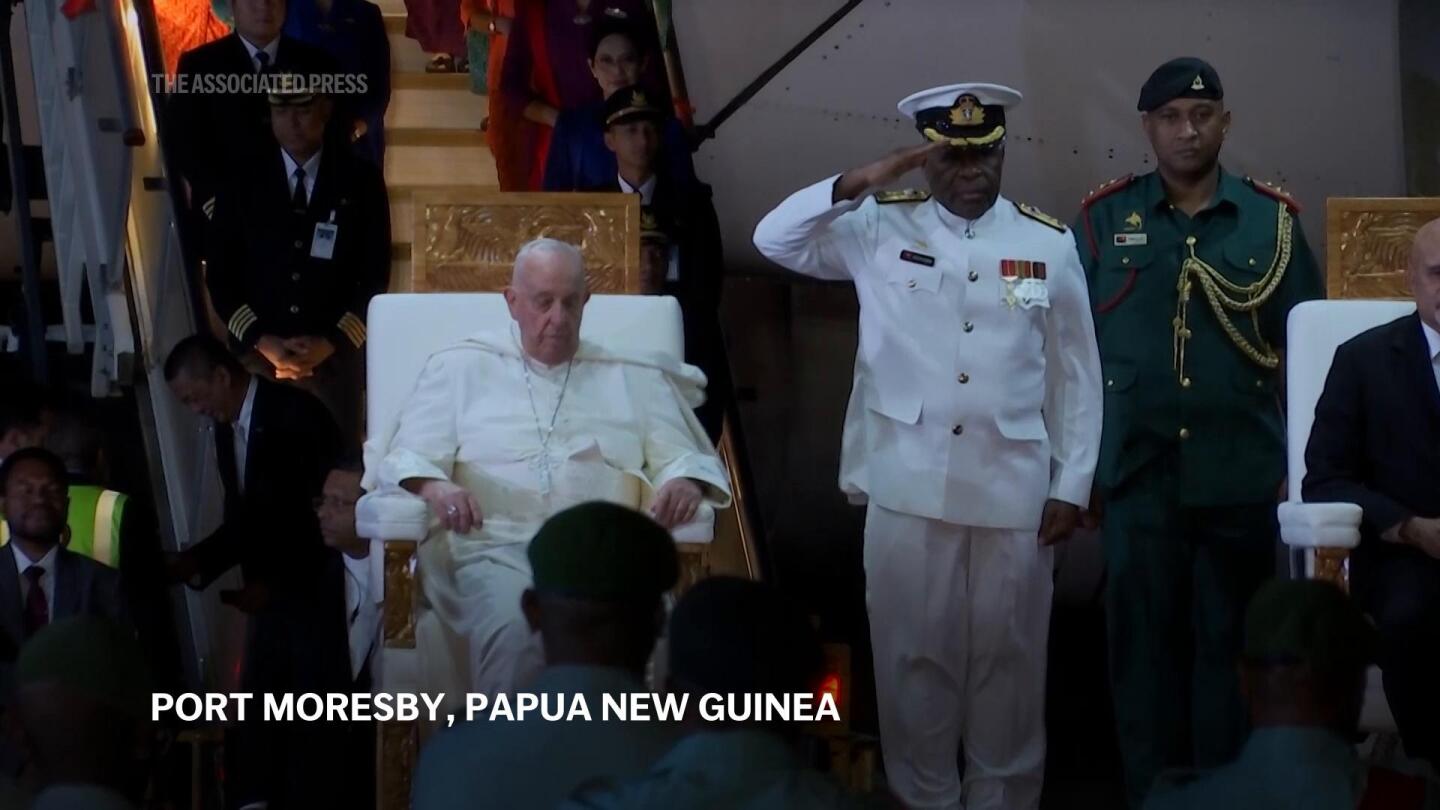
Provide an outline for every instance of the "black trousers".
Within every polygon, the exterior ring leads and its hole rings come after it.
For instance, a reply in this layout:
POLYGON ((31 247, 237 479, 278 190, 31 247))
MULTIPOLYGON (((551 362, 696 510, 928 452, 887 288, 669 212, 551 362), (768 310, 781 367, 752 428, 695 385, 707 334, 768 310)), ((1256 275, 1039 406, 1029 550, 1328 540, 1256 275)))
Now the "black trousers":
POLYGON ((1386 698, 1397 724, 1407 755, 1427 760, 1440 769, 1440 647, 1440 562, 1411 547, 1370 542, 1357 551, 1353 563, 1354 596, 1376 624, 1379 637, 1378 655, 1386 698))

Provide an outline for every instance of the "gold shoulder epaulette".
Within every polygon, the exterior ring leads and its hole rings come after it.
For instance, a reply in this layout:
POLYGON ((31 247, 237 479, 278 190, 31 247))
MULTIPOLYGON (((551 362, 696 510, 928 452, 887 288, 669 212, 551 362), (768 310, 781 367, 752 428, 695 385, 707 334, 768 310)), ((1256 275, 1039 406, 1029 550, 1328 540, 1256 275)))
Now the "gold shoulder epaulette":
POLYGON ((877 192, 874 196, 877 204, 914 203, 924 202, 930 198, 930 192, 919 189, 906 189, 877 192))
POLYGON ((1016 203, 1017 210, 1023 215, 1063 233, 1066 231, 1066 225, 1059 220, 1045 213, 1034 207, 1024 203, 1016 203))
POLYGON ((1244 180, 1255 190, 1284 204, 1291 209, 1293 213, 1298 214, 1303 210, 1300 205, 1290 194, 1279 187, 1247 176, 1244 180))
POLYGON ((1103 184, 1090 192, 1082 201, 1082 207, 1088 207, 1103 198, 1115 192, 1128 186, 1134 178, 1134 174, 1127 174, 1103 184))

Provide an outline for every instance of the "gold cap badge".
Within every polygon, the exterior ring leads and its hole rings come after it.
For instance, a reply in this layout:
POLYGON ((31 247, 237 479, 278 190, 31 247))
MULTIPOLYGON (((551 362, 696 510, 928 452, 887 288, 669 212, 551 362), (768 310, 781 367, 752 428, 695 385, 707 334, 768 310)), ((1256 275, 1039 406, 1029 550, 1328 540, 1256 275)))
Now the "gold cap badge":
POLYGON ((985 114, 976 97, 968 94, 960 97, 950 112, 950 123, 960 126, 972 126, 983 125, 985 121, 985 114))

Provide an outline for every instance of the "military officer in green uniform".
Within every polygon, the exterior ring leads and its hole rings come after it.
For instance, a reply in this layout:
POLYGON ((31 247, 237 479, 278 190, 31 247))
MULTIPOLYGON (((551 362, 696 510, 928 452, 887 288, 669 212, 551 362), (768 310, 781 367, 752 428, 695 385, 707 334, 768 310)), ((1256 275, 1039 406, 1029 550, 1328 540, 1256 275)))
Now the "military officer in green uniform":
POLYGON ((1110 673, 1128 797, 1137 806, 1162 768, 1214 767, 1233 758, 1246 734, 1246 720, 1234 676, 1246 601, 1275 569, 1275 503, 1285 475, 1285 435, 1279 398, 1286 318, 1293 305, 1323 294, 1317 266, 1302 232, 1296 202, 1274 188, 1224 170, 1218 156, 1231 122, 1217 71, 1200 59, 1182 58, 1158 67, 1142 88, 1138 105, 1158 170, 1109 182, 1088 196, 1075 226, 1094 311, 1104 377, 1104 428, 1091 515, 1100 518, 1107 570, 1106 601, 1110 673))

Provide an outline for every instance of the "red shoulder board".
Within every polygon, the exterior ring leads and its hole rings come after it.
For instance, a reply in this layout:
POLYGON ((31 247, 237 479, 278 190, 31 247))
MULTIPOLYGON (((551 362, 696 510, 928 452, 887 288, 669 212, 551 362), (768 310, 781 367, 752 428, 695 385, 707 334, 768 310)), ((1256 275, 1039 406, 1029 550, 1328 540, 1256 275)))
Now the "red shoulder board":
POLYGON ((1134 174, 1128 174, 1105 183, 1090 192, 1082 201, 1082 209, 1086 208, 1105 197, 1128 186, 1134 178, 1134 174))
POLYGON ((1302 209, 1301 205, 1291 196, 1281 189, 1268 183, 1247 177, 1248 182, 1255 190, 1284 204, 1295 214, 1299 214, 1302 209))

